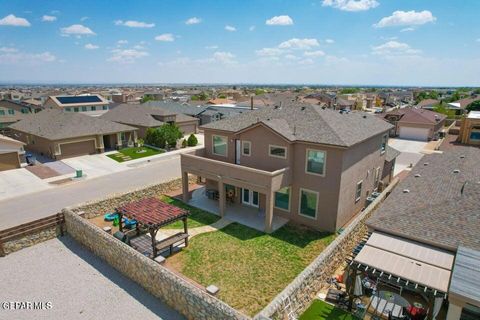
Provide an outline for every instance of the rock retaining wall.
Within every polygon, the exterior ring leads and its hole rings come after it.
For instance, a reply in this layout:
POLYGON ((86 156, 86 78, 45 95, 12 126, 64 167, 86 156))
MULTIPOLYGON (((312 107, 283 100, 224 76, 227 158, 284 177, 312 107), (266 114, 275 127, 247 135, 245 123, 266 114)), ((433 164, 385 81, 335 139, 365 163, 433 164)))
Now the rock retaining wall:
POLYGON ((327 280, 332 276, 337 268, 345 263, 346 259, 363 237, 367 234, 368 230, 365 222, 398 182, 397 178, 385 189, 379 197, 373 202, 348 225, 342 233, 299 275, 257 315, 253 318, 258 320, 277 319, 292 319, 296 318, 308 308, 312 301, 321 289, 328 286, 327 280))
MULTIPOLYGON (((87 221, 71 210, 65 208, 64 211, 67 232, 77 241, 85 246, 108 263, 117 270, 143 287, 153 295, 157 297, 189 319, 211 320, 218 319, 250 319, 231 307, 180 277, 151 259, 146 257, 87 221)), ((142 191, 142 197, 147 195, 142 191)), ((131 198, 125 201, 132 201, 131 198)))
POLYGON ((9 254, 22 249, 29 247, 56 237, 61 234, 60 230, 60 226, 55 226, 45 229, 35 233, 29 234, 20 238, 14 239, 3 243, 3 247, 5 255, 9 254))

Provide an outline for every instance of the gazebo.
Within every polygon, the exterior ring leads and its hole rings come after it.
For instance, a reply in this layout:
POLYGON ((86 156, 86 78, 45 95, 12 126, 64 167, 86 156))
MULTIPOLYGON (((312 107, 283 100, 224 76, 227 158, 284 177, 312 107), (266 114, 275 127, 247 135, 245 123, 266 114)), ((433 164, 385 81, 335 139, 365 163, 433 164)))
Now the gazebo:
MULTIPOLYGON (((188 246, 188 236, 187 219, 189 212, 181 208, 171 205, 152 197, 129 203, 116 209, 119 216, 119 230, 123 232, 122 220, 124 216, 137 221, 137 236, 140 230, 139 226, 145 228, 150 235, 151 241, 152 258, 156 257, 159 251, 169 247, 171 255, 173 245, 178 242, 185 241, 185 246, 188 246), (164 226, 180 220, 183 221, 184 230, 174 235, 160 241, 156 241, 156 236, 159 229, 164 226)), ((139 237, 131 239, 132 246, 145 246, 145 241, 149 238, 143 239, 139 237)))

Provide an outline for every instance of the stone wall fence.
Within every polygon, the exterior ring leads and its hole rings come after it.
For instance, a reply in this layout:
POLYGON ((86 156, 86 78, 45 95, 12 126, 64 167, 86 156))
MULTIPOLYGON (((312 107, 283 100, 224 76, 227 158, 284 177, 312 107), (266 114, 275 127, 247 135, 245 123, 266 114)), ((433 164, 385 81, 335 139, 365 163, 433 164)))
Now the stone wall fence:
POLYGON ((368 229, 365 222, 400 180, 394 179, 390 184, 364 211, 360 213, 328 247, 306 268, 279 294, 259 313, 253 318, 257 320, 278 319, 295 319, 307 309, 315 297, 321 290, 329 285, 327 281, 331 278, 337 268, 343 264, 356 246, 368 233, 368 229))
POLYGON ((210 294, 189 282, 151 259, 143 255, 124 243, 116 239, 98 227, 88 222, 77 213, 67 208, 63 210, 68 234, 124 275, 140 285, 153 295, 189 319, 209 320, 218 319, 251 319, 210 294))

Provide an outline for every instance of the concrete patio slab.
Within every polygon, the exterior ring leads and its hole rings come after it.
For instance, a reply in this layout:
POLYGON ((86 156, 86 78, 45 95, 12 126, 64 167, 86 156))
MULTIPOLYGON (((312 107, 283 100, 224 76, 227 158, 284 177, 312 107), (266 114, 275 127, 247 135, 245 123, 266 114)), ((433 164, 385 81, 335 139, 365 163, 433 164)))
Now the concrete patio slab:
POLYGON ((55 161, 53 162, 45 163, 44 166, 46 166, 50 168, 59 173, 59 175, 63 175, 73 173, 75 172, 75 169, 73 168, 61 161, 55 161))

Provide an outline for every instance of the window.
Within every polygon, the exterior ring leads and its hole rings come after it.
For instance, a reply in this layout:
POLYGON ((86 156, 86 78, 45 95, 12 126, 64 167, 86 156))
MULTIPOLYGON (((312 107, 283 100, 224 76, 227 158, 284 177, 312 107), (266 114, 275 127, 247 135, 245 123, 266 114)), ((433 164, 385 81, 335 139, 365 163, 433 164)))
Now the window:
POLYGON ((91 111, 96 111, 96 106, 91 106, 91 111))
POLYGON ((0 115, 5 115, 5 110, 0 110, 0 115))
POLYGON ((309 149, 307 149, 306 154, 306 172, 309 173, 321 175, 323 176, 325 173, 325 162, 326 154, 324 151, 309 149))
POLYGON ((74 112, 79 112, 79 108, 78 107, 74 107, 74 112))
POLYGON ((22 108, 21 111, 21 113, 25 114, 29 113, 29 109, 27 108, 22 108))
POLYGON ((382 155, 385 152, 388 139, 387 135, 384 135, 383 137, 382 135, 381 151, 382 155))
POLYGON ((8 109, 8 114, 13 115, 15 114, 15 110, 13 109, 8 109))
POLYGON ((223 136, 214 135, 212 136, 213 144, 213 151, 212 149, 213 154, 227 157, 227 137, 223 136))
POLYGON ((316 219, 317 212, 318 198, 318 192, 308 190, 304 189, 300 189, 300 195, 299 214, 310 218, 316 219))
POLYGON ((65 109, 68 113, 69 111, 70 113, 71 109, 70 107, 66 107, 65 109))
POLYGON ((250 156, 251 154, 251 142, 249 141, 242 141, 242 155, 246 156, 250 156))
POLYGON ((103 110, 108 110, 108 106, 105 105, 103 106, 102 107, 103 110))
POLYGON ((87 107, 86 106, 82 106, 81 110, 82 108, 82 112, 86 112, 87 111, 87 107))
POLYGON ((274 204, 275 208, 282 209, 280 210, 290 211, 290 187, 285 187, 275 192, 274 204))
POLYGON ((269 155, 273 157, 283 158, 286 159, 287 155, 287 151, 285 147, 277 146, 273 145, 269 145, 269 155))
POLYGON ((358 181, 356 188, 355 198, 355 202, 357 202, 361 199, 362 189, 363 180, 359 182, 358 181))
POLYGON ((470 140, 480 140, 480 131, 472 131, 470 134, 470 140))

